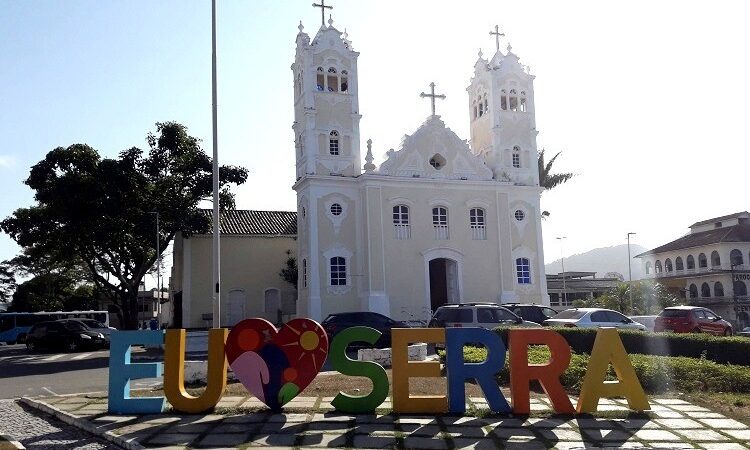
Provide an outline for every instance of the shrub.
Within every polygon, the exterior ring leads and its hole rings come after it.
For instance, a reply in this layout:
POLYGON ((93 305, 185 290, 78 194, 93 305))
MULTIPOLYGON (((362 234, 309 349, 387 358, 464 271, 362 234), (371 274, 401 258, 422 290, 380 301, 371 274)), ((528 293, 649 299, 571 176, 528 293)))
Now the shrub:
MULTIPOLYGON (((702 391, 721 392, 750 393, 750 368, 741 366, 721 364, 701 358, 657 356, 652 355, 630 354, 630 358, 636 374, 647 393, 659 393, 676 390, 686 392, 702 391)), ((562 384, 570 393, 579 393, 588 365, 589 355, 574 353, 568 368, 560 378, 562 384)), ((466 362, 479 363, 486 359, 486 348, 464 347, 464 358, 466 362)), ((542 364, 549 360, 549 350, 545 347, 530 347, 529 352, 529 362, 533 364, 542 364)), ((509 375, 508 358, 505 366, 497 375, 498 385, 509 385, 509 375)), ((610 368, 607 379, 615 380, 614 371, 610 368)), ((442 360, 444 358, 444 351, 439 351, 442 360)))
MULTIPOLYGON (((673 333, 650 333, 632 330, 619 330, 620 337, 628 354, 639 354, 665 356, 680 356, 696 358, 703 357, 711 361, 719 363, 750 366, 750 339, 742 337, 732 337, 714 336, 706 334, 690 333, 679 334, 673 333)), ((597 330, 593 328, 576 328, 554 327, 550 329, 559 333, 564 337, 575 353, 590 353, 593 345, 597 330)), ((497 328, 496 331, 507 345, 507 334, 508 328, 497 328)))

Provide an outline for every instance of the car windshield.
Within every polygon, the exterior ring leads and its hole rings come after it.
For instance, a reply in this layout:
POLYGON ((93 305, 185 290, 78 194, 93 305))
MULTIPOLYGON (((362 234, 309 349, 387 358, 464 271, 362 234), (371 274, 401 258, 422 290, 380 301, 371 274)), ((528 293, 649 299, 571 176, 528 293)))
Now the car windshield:
POLYGON ((446 322, 466 323, 470 323, 473 321, 473 317, 472 310, 468 308, 442 308, 437 311, 436 315, 436 319, 446 322))
POLYGON ((91 319, 80 319, 80 322, 84 323, 87 326, 91 328, 106 328, 106 325, 98 321, 91 319))
POLYGON ((658 315, 661 317, 687 317, 688 313, 688 310, 676 309, 665 309, 658 315))
POLYGON ((81 323, 76 321, 65 321, 64 324, 65 328, 71 331, 81 331, 86 329, 87 327, 81 323))
POLYGON ((579 319, 587 313, 583 311, 573 309, 569 309, 571 310, 566 310, 561 312, 554 316, 554 319, 579 319))

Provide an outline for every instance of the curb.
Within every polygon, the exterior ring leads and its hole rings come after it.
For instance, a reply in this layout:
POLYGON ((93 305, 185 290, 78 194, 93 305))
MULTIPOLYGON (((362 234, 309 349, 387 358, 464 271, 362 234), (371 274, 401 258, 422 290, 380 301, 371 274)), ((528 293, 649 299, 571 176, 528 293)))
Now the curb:
POLYGON ((19 450, 25 450, 26 448, 19 442, 7 435, 0 435, 0 450, 8 449, 19 450))
POLYGON ((87 432, 95 436, 103 439, 127 450, 142 450, 146 448, 135 441, 128 440, 109 431, 105 431, 98 429, 95 425, 72 414, 63 411, 55 407, 44 402, 32 399, 28 397, 21 397, 18 402, 37 410, 55 417, 65 423, 87 432))

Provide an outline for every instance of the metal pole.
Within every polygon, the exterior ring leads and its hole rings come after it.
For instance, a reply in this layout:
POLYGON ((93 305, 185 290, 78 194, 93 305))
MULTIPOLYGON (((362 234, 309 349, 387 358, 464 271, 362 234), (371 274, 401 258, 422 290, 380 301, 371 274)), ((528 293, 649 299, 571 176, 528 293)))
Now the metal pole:
POLYGON ((628 259, 629 279, 629 283, 628 288, 630 305, 632 309, 633 301, 633 295, 632 288, 633 290, 632 281, 632 273, 631 262, 632 260, 630 246, 630 236, 637 233, 631 232, 627 232, 628 252, 628 259))
POLYGON ((212 0, 212 114, 213 136, 213 279, 214 291, 213 289, 212 310, 213 328, 220 328, 220 316, 221 312, 220 299, 220 224, 219 191, 218 148, 217 115, 217 74, 216 41, 216 0, 212 0))
POLYGON ((564 306, 567 306, 567 299, 566 282, 565 278, 566 278, 564 265, 563 246, 563 239, 567 239, 566 238, 565 236, 561 237, 557 237, 556 239, 560 240, 560 249, 562 269, 563 289, 563 300, 564 306))
POLYGON ((161 296, 160 271, 161 262, 160 245, 160 236, 159 232, 160 228, 159 223, 159 213, 157 210, 156 215, 156 238, 157 260, 157 300, 156 307, 155 311, 157 311, 160 304, 161 296))

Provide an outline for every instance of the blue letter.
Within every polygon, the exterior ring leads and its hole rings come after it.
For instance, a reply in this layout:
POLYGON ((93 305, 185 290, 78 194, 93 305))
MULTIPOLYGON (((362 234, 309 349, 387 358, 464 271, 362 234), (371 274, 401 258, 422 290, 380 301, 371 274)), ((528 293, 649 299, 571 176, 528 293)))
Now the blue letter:
POLYGON ((152 345, 162 345, 164 341, 164 331, 138 330, 140 331, 113 331, 111 335, 109 377, 109 412, 119 414, 150 414, 162 412, 166 403, 164 397, 148 397, 130 398, 130 379, 137 379, 159 377, 163 374, 163 363, 141 363, 131 364, 131 346, 139 344, 152 345))
POLYGON ((480 328, 446 328, 446 366, 448 377, 449 409, 450 413, 465 413, 465 388, 464 383, 466 379, 475 379, 480 386, 488 402, 490 409, 495 412, 510 413, 511 409, 507 401, 503 396, 494 376, 504 367, 506 349, 500 337, 493 331, 480 328), (483 344, 487 350, 487 359, 481 363, 473 363, 465 364, 463 357, 463 347, 467 344, 483 344))

